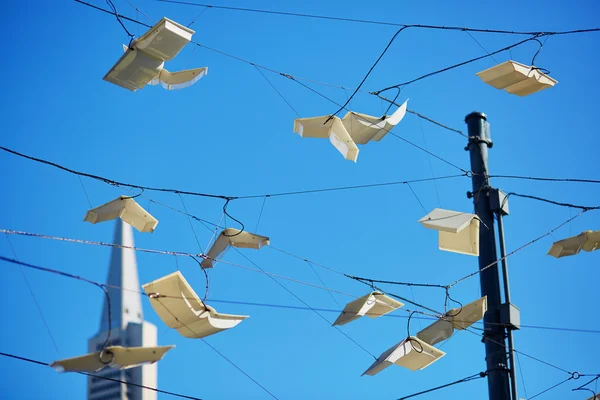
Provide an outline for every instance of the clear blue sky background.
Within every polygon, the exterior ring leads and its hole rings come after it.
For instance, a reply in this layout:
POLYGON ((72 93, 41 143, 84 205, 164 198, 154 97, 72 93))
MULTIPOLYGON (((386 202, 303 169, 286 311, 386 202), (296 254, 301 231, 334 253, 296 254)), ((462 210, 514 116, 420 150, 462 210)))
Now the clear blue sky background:
MULTIPOLYGON (((171 70, 208 66, 210 74, 191 88, 170 92, 149 86, 133 94, 101 79, 119 57, 127 37, 115 18, 74 2, 8 1, 0 18, 5 29, 0 102, 3 124, 1 145, 77 169, 128 182, 229 195, 255 194, 443 176, 460 172, 389 135, 381 142, 362 146, 357 164, 344 160, 326 140, 302 139, 292 131, 294 114, 254 67, 190 44, 167 67, 171 70)), ((492 173, 539 176, 599 178, 597 112, 600 87, 595 70, 600 60, 599 33, 550 37, 536 61, 560 82, 553 88, 521 99, 483 84, 474 74, 495 64, 490 58, 414 84, 402 91, 401 99, 410 98, 409 108, 465 131, 464 116, 474 110, 488 113, 495 145, 489 154, 492 173)), ((419 373, 393 366, 374 377, 359 377, 374 359, 310 311, 212 302, 218 311, 252 316, 237 327, 206 340, 281 399, 332 398, 397 398, 485 370, 484 347, 476 335, 461 331, 442 347, 447 356, 419 373)), ((406 185, 267 199, 258 232, 270 236, 272 245, 347 273, 383 279, 447 284, 477 269, 477 258, 438 251, 436 234, 416 223, 425 213, 406 185)), ((209 9, 193 24, 195 41, 292 75, 353 87, 359 83, 396 28, 209 9)), ((4 300, 0 350, 48 362, 85 353, 87 340, 99 327, 103 294, 91 285, 41 272, 24 270, 60 350, 54 348, 18 267, 3 262, 0 268, 0 291, 4 300)), ((598 26, 599 7, 595 1, 540 3, 519 1, 491 2, 302 1, 288 2, 230 0, 227 5, 242 6, 398 22, 526 30, 562 30, 598 26)), ((513 299, 522 311, 522 324, 598 330, 598 252, 558 260, 545 255, 554 238, 548 237, 509 258, 513 299)), ((1 152, 0 157, 0 227, 107 242, 112 239, 113 223, 93 225, 81 222, 89 206, 78 177, 1 152)), ((167 329, 144 299, 145 318, 158 326, 160 344, 177 345, 159 364, 159 388, 208 399, 267 398, 265 393, 201 341, 186 339, 167 329)), ((364 87, 376 90, 482 54, 483 50, 466 33, 409 29, 400 35, 364 87)), ((524 328, 516 333, 516 349, 570 371, 600 373, 598 334, 524 328)), ((0 397, 26 399, 85 399, 85 377, 0 357, 0 397)), ((104 282, 110 254, 107 248, 11 236, 19 259, 104 282)), ((212 272, 210 299, 298 306, 303 305, 266 276, 219 263, 212 272)), ((507 248, 511 251, 566 220, 577 211, 511 197, 511 215, 505 219, 507 248)), ((393 131, 464 168, 469 167, 464 138, 408 115, 393 131)), ((139 247, 200 252, 185 216, 153 204, 149 210, 161 221, 155 234, 135 234, 139 247)), ((341 329, 376 356, 406 336, 406 312, 399 310, 391 317, 358 320, 341 329)), ((593 185, 495 179, 495 187, 585 205, 598 205, 600 187, 593 185)), ((473 203, 464 194, 472 186, 467 177, 412 185, 427 210, 439 207, 471 212, 473 203)), ((264 72, 303 117, 326 115, 338 107, 289 80, 264 72)), ((243 253, 268 271, 321 285, 306 263, 268 248, 243 253)), ((521 355, 520 397, 530 396, 568 377, 565 373, 521 355)), ((164 15, 187 25, 202 8, 135 0, 136 5, 156 21, 164 15)), ((137 254, 141 284, 176 270, 174 256, 137 254)), ((338 307, 326 291, 283 281, 286 286, 313 307, 334 309, 338 307)), ((488 396, 484 379, 421 397, 479 399, 488 396)), ((217 223, 221 215, 221 200, 184 197, 188 212, 217 223)), ((94 207, 130 191, 87 179, 82 180, 94 207)), ((233 201, 228 211, 254 230, 263 199, 233 201)), ((600 212, 589 212, 553 234, 558 239, 600 227, 600 212)), ((387 288, 437 309, 444 307, 442 290, 387 288)), ((331 288, 361 296, 367 287, 319 268, 320 277, 331 288)), ((379 116, 387 105, 363 92, 350 103, 353 110, 379 116)), ((477 276, 457 286, 452 295, 466 304, 480 296, 477 276)), ((200 294, 205 280, 194 261, 179 258, 179 267, 200 294)), ((473 34, 490 51, 518 41, 521 37, 473 34)), ((583 399, 590 396, 570 391, 580 381, 568 383, 540 398, 583 399)), ((537 48, 533 42, 512 50, 512 59, 528 64, 537 48)), ((182 209, 179 196, 146 192, 149 197, 182 209)), ((340 103, 346 100, 344 90, 311 85, 340 103)), ((122 14, 145 19, 124 1, 114 0, 122 14)), ((212 234, 196 222, 194 226, 203 249, 212 234)), ((225 260, 248 265, 247 261, 231 250, 225 260)), ((0 238, 0 255, 13 256, 5 238, 0 238)), ((411 325, 413 335, 428 322, 416 320, 411 325)), ((499 63, 510 58, 507 52, 495 56, 499 63)), ((136 35, 146 30, 126 23, 136 35)), ((335 295, 342 305, 351 298, 335 295)), ((322 314, 333 322, 336 313, 322 314)))

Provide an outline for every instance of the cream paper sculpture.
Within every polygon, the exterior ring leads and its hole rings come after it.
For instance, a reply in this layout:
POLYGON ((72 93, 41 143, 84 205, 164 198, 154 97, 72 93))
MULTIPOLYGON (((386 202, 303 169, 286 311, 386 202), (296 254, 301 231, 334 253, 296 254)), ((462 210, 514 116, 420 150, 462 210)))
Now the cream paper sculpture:
POLYGON ((104 350, 77 357, 55 361, 50 366, 58 372, 97 372, 105 368, 111 368, 119 370, 131 368, 146 364, 150 364, 158 361, 162 359, 167 351, 168 351, 176 346, 173 345, 169 346, 147 347, 134 347, 108 346, 104 350))
POLYGON ((234 327, 249 316, 220 314, 213 308, 204 304, 194 291, 180 272, 176 271, 157 280, 148 283, 142 286, 149 298, 152 306, 163 322, 170 328, 176 329, 183 336, 187 338, 202 338, 234 327))
POLYGON ((553 243, 548 253, 548 255, 558 258, 575 255, 579 253, 582 250, 589 252, 600 249, 600 231, 595 231, 587 230, 576 236, 558 241, 553 243))
POLYGON ((125 222, 131 225, 139 231, 152 233, 158 224, 158 220, 150 214, 136 202, 133 198, 125 196, 122 196, 110 202, 95 208, 87 212, 84 220, 93 224, 115 219, 120 218, 125 222))
POLYGON ((359 150, 356 144, 365 144, 372 140, 379 141, 394 127, 403 119, 406 113, 408 99, 390 116, 376 117, 359 113, 349 112, 341 119, 336 116, 324 116, 308 118, 300 118, 294 120, 294 131, 304 138, 328 138, 334 147, 343 155, 345 159, 356 162, 358 157, 359 150))
POLYGON ((201 263, 202 268, 212 268, 213 264, 217 257, 229 247, 259 249, 266 245, 270 244, 269 238, 264 236, 257 235, 246 231, 242 231, 232 228, 227 228, 220 233, 208 252, 205 259, 201 263))
POLYGON ((462 330, 466 329, 476 322, 483 318, 487 309, 487 295, 477 300, 462 307, 462 309, 452 309, 445 313, 443 318, 441 318, 429 326, 417 333, 417 337, 421 340, 433 346, 438 343, 451 337, 455 329, 462 330))
POLYGON ((478 218, 475 214, 464 213, 436 208, 427 215, 418 221, 426 228, 437 230, 439 231, 439 249, 468 255, 479 256, 479 230, 480 222, 478 218))
POLYGON ((130 46, 123 46, 126 51, 105 76, 104 80, 135 92, 148 84, 154 85, 161 84, 164 88, 169 90, 185 88, 193 84, 207 74, 208 68, 200 68, 172 73, 164 68, 164 62, 173 59, 191 39, 194 31, 167 18, 163 18, 140 38, 131 42, 130 46))
POLYGON ((339 325, 344 325, 350 322, 365 316, 375 318, 393 311, 405 305, 404 304, 380 292, 373 291, 369 294, 355 300, 347 304, 342 312, 333 324, 334 326, 339 325))
POLYGON ((383 353, 378 358, 362 375, 375 375, 393 364, 410 369, 411 371, 422 370, 445 355, 444 352, 428 344, 414 336, 410 336, 392 347, 383 353))
POLYGON ((493 67, 477 73, 476 75, 480 77, 482 81, 498 89, 503 89, 509 93, 521 96, 526 96, 556 85, 557 81, 549 76, 541 72, 533 66, 529 66, 510 60, 493 67))

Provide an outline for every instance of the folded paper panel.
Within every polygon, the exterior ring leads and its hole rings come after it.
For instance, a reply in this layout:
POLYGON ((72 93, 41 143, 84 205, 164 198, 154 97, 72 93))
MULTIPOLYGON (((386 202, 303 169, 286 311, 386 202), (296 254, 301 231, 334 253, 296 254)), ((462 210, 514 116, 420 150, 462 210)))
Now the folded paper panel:
POLYGON ((345 159, 357 162, 359 151, 357 144, 365 144, 371 141, 379 141, 396 125, 404 118, 406 112, 407 100, 390 116, 377 117, 352 111, 348 111, 342 120, 336 116, 323 116, 308 118, 299 118, 294 120, 294 131, 304 138, 328 138, 333 146, 343 155, 345 159))
POLYGON ((182 336, 190 338, 202 338, 234 327, 249 316, 242 315, 220 314, 214 308, 204 304, 180 272, 176 272, 148 283, 142 286, 149 298, 152 306, 160 318, 168 327, 176 329, 182 336))
POLYGON ((177 72, 170 72, 164 69, 164 62, 173 59, 191 39, 194 31, 167 18, 163 18, 138 39, 131 42, 129 46, 124 46, 124 53, 104 77, 104 80, 129 90, 135 91, 144 87, 148 84, 154 85, 159 84, 168 90, 181 89, 192 85, 207 73, 207 68, 201 68, 177 72))
POLYGON ((346 114, 342 120, 343 124, 353 140, 357 144, 365 144, 371 141, 379 141, 403 119, 406 113, 408 99, 390 116, 377 117, 369 115, 350 111, 346 114))
POLYGON ((435 322, 417 333, 417 337, 421 340, 427 343, 432 346, 438 343, 451 337, 454 331, 453 323, 448 320, 444 319, 440 319, 435 322))
POLYGON ((425 368, 445 355, 444 352, 430 345, 416 337, 412 336, 403 340, 383 353, 378 358, 363 374, 373 376, 393 364, 404 367, 412 371, 421 370, 425 368))
POLYGON ((366 315, 372 318, 375 318, 393 311, 405 305, 404 304, 389 297, 380 292, 372 292, 347 304, 342 312, 333 324, 335 326, 344 325, 361 317, 366 315))
POLYGON ((498 89, 503 89, 509 93, 521 96, 526 96, 555 85, 558 81, 543 73, 538 69, 532 66, 529 66, 510 60, 475 74, 480 77, 482 81, 498 89))
POLYGON ((440 250, 448 251, 468 255, 479 256, 479 235, 480 221, 477 219, 473 219, 469 227, 455 234, 443 231, 440 231, 438 235, 438 244, 440 250))
POLYGON ((241 231, 233 228, 227 228, 221 232, 211 247, 206 255, 206 258, 201 263, 202 268, 212 268, 216 259, 230 246, 238 248, 242 248, 259 249, 270 244, 270 240, 268 237, 259 235, 245 231, 241 231))
POLYGON ((163 358, 166 352, 176 346, 140 347, 107 346, 104 350, 77 357, 55 361, 50 366, 59 372, 96 372, 108 367, 119 370, 131 368, 146 364, 157 362, 163 358))
POLYGON ((439 249, 462 254, 477 256, 479 255, 479 236, 480 222, 475 214, 466 213, 436 208, 418 221, 425 227, 439 231, 438 237, 439 249))
POLYGON ((304 138, 328 138, 330 134, 330 129, 336 119, 339 120, 339 118, 334 116, 326 123, 330 116, 318 116, 320 117, 304 118, 299 118, 294 120, 294 131, 304 138))
POLYGON ((462 330, 466 329, 476 322, 483 318, 487 310, 487 296, 483 296, 483 297, 463 306, 462 309, 458 308, 449 310, 445 315, 450 318, 455 329, 462 330))
POLYGON ((344 126, 339 118, 335 118, 333 123, 330 129, 330 134, 329 139, 333 146, 343 155, 345 159, 356 162, 358 156, 359 150, 346 128, 344 126))
POLYGON ((600 231, 595 231, 587 230, 576 236, 554 242, 547 254, 559 258, 567 256, 571 256, 577 254, 582 250, 589 252, 600 249, 600 231))
POLYGON ((139 231, 152 233, 158 224, 158 220, 150 214, 136 202, 133 198, 125 196, 122 196, 112 201, 88 211, 85 216, 84 220, 93 224, 115 219, 120 218, 125 222, 131 225, 139 231))
POLYGON ((185 70, 172 73, 163 68, 158 75, 149 82, 152 85, 160 85, 167 90, 176 90, 188 87, 194 84, 208 73, 208 68, 204 67, 205 68, 198 68, 189 70, 185 70))
POLYGON ((168 61, 175 57, 191 39, 194 31, 176 22, 165 17, 158 22, 138 39, 133 44, 136 48, 145 52, 157 58, 168 61))

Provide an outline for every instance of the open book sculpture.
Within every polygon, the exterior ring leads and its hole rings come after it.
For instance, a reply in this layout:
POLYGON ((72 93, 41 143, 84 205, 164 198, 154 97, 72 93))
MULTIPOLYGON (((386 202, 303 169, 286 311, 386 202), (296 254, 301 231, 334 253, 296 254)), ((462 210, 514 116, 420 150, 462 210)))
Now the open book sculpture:
POLYGON ((376 117, 364 114, 349 111, 342 119, 336 116, 325 116, 295 119, 294 124, 294 131, 304 138, 328 138, 335 148, 348 160, 357 161, 359 150, 356 144, 365 144, 372 140, 379 141, 394 127, 403 119, 406 113, 407 99, 391 116, 376 117))
POLYGON ((50 366, 59 372, 97 372, 107 367, 119 370, 131 368, 146 364, 150 364, 158 361, 162 359, 167 351, 168 351, 176 346, 170 346, 146 347, 133 347, 109 346, 102 350, 82 356, 55 361, 50 366))
POLYGON ((207 253, 206 258, 201 263, 202 268, 212 268, 216 258, 230 246, 238 248, 244 248, 259 249, 264 246, 269 244, 270 242, 268 237, 257 235, 246 231, 242 231, 232 228, 227 228, 221 232, 207 253))
POLYGON ((529 66, 510 60, 493 67, 477 73, 476 75, 480 77, 482 81, 498 89, 504 89, 506 92, 520 96, 526 96, 556 85, 557 81, 549 76, 543 73, 538 69, 532 66, 529 66))
POLYGON ((481 298, 460 308, 452 309, 445 313, 443 317, 417 333, 417 337, 421 340, 431 345, 434 345, 451 337, 455 329, 462 330, 466 329, 476 322, 482 319, 487 309, 487 295, 481 298))
POLYGON ((110 202, 95 208, 87 212, 84 220, 93 224, 115 219, 120 218, 125 222, 131 225, 139 231, 152 233, 158 224, 158 220, 150 214, 136 202, 133 198, 125 196, 122 196, 110 202))
POLYGON ((378 358, 362 375, 375 375, 393 364, 407 368, 412 371, 421 370, 425 368, 445 355, 444 352, 426 343, 414 336, 410 336, 392 347, 383 353, 378 358))
POLYGON ((576 255, 582 250, 589 252, 600 249, 600 231, 595 231, 587 230, 576 236, 554 242, 548 253, 548 254, 557 258, 568 256, 576 255))
POLYGON ((436 208, 427 215, 418 221, 425 227, 431 229, 439 230, 439 249, 447 251, 476 256, 479 256, 479 226, 480 222, 478 218, 475 214, 464 213, 436 208))
POLYGON ((178 89, 190 86, 207 74, 208 68, 201 68, 171 73, 164 68, 164 62, 173 59, 191 39, 194 31, 167 18, 163 18, 141 37, 132 41, 129 46, 124 46, 125 53, 121 57, 105 76, 104 80, 135 92, 149 83, 153 85, 160 84, 167 90, 178 89))
POLYGON ((393 311, 405 305, 404 304, 380 292, 375 291, 369 294, 347 304, 342 312, 333 324, 334 326, 339 325, 343 325, 355 320, 364 316, 375 318, 393 311))
POLYGON ((220 314, 213 308, 203 303, 180 272, 178 271, 146 284, 142 286, 149 298, 152 306, 163 322, 170 328, 176 329, 183 336, 189 338, 202 338, 234 327, 249 316, 241 315, 220 314))

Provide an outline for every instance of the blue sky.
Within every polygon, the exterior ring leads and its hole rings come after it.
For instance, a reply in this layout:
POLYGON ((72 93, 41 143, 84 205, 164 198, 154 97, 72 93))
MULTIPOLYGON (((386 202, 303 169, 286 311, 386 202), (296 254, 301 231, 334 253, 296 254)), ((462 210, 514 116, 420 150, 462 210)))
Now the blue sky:
MULTIPOLYGON (((189 44, 167 67, 171 70, 209 66, 209 75, 190 88, 170 92, 150 85, 134 94, 102 80, 129 40, 115 18, 74 2, 8 1, 0 18, 10 33, 4 43, 3 88, 0 97, 3 125, 2 146, 119 181, 235 196, 425 178, 461 172, 389 135, 383 141, 362 146, 357 164, 344 160, 326 140, 302 139, 292 131, 295 115, 253 66, 189 44)), ((560 82, 555 87, 522 99, 485 85, 474 74, 496 64, 489 58, 416 83, 401 91, 400 100, 410 99, 408 108, 465 131, 464 116, 475 109, 488 114, 494 146, 490 151, 490 169, 495 174, 598 179, 596 115, 600 85, 593 72, 600 59, 598 33, 550 37, 535 62, 560 82)), ((374 359, 310 311, 213 302, 218 311, 252 316, 234 329, 206 339, 280 399, 329 398, 371 398, 394 399, 485 370, 484 347, 476 335, 461 331, 442 347, 447 356, 421 372, 392 367, 374 377, 359 377, 374 359)), ((477 258, 438 251, 436 234, 416 223, 425 213, 406 185, 266 199, 258 233, 270 236, 273 246, 350 274, 382 279, 447 284, 477 269, 477 258)), ((355 88, 397 28, 209 9, 194 22, 195 41, 284 73, 355 88)), ((46 361, 83 354, 99 326, 103 294, 91 285, 36 271, 24 270, 59 348, 56 352, 18 267, 4 262, 0 269, 0 289, 5 301, 0 351, 46 361)), ((489 3, 316 1, 288 2, 231 0, 227 5, 400 22, 522 30, 562 30, 597 27, 598 5, 594 1, 542 5, 532 2, 489 3)), ((545 255, 553 240, 550 236, 508 258, 513 302, 520 307, 523 325, 600 330, 597 308, 598 254, 588 253, 558 260, 545 255)), ((89 206, 78 177, 1 152, 0 227, 88 240, 111 241, 114 223, 92 225, 81 222, 89 206)), ((267 398, 265 393, 201 341, 186 339, 167 329, 144 298, 145 318, 158 326, 159 344, 178 346, 159 363, 159 388, 206 399, 267 398)), ((380 89, 485 53, 467 33, 410 29, 402 32, 364 86, 368 90, 380 89)), ((600 373, 598 334, 525 328, 515 333, 516 349, 569 371, 600 373)), ((0 357, 0 391, 9 399, 85 399, 86 378, 0 357)), ((107 248, 21 237, 10 237, 19 259, 104 282, 110 254, 107 248)), ((297 306, 303 304, 264 275, 219 263, 212 272, 209 299, 297 306)), ((555 227, 578 211, 511 197, 511 215, 504 219, 509 252, 555 227)), ((466 169, 465 139, 408 114, 393 132, 466 169)), ((186 216, 152 203, 149 210, 161 221, 154 234, 135 234, 137 246, 200 253, 186 216)), ((406 313, 399 309, 392 317, 359 320, 340 329, 376 356, 406 336, 406 313)), ((599 185, 494 179, 493 186, 575 204, 597 205, 600 191, 599 185)), ((472 211, 472 203, 465 195, 472 185, 466 177, 412 185, 424 207, 472 211)), ((242 253, 268 271, 321 286, 306 263, 268 248, 242 253)), ((289 80, 264 72, 302 117, 326 115, 338 107, 289 80)), ((531 396, 568 377, 565 373, 521 355, 520 397, 531 396)), ((187 25, 203 9, 145 0, 134 3, 155 21, 165 16, 187 25)), ((140 282, 144 283, 177 270, 175 257, 138 253, 140 282)), ((314 308, 337 309, 328 292, 282 280, 283 284, 314 308)), ((253 231, 261 209, 262 198, 233 201, 227 210, 253 231)), ((184 196, 189 213, 218 223, 223 201, 184 196)), ((486 398, 488 389, 483 379, 421 397, 486 398)), ((386 288, 436 309, 443 308, 443 290, 390 287, 386 288)), ((130 191, 83 178, 83 184, 94 207, 130 191)), ((600 227, 600 213, 589 211, 553 234, 558 239, 600 227)), ((368 293, 368 287, 318 268, 321 278, 329 288, 359 296, 368 293)), ((388 106, 363 92, 351 101, 352 110, 379 116, 388 106)), ((455 286, 452 296, 466 304, 480 296, 477 276, 455 286)), ((200 293, 205 279, 193 260, 178 259, 180 270, 200 293)), ((519 41, 520 37, 473 33, 488 51, 519 41)), ((562 386, 541 398, 582 399, 590 396, 572 391, 582 380, 562 386)), ((528 64, 538 47, 531 42, 512 50, 513 60, 528 64)), ((307 83, 339 103, 347 100, 345 90, 307 83)), ((145 192, 150 198, 183 209, 178 195, 145 192)), ((121 14, 145 19, 124 1, 114 0, 121 14)), ((212 233, 196 222, 194 226, 203 249, 212 233)), ((249 266, 249 262, 232 250, 225 260, 249 266)), ((6 238, 0 238, 0 255, 13 257, 6 238)), ((429 322, 416 320, 411 323, 412 335, 429 322)), ((126 23, 137 36, 146 29, 126 23)), ((512 57, 504 52, 494 57, 500 62, 512 57)), ((334 294, 341 306, 351 298, 334 294)), ((337 315, 323 312, 331 322, 337 315)))

